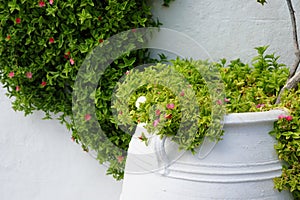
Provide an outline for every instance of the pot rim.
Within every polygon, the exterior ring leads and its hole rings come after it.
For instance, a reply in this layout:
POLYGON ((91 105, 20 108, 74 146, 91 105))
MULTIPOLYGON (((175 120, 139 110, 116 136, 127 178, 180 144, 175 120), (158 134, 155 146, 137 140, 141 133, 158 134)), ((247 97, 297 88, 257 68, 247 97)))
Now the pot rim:
POLYGON ((224 125, 239 124, 249 123, 268 122, 274 122, 278 120, 278 116, 281 115, 286 115, 289 113, 287 109, 281 108, 277 108, 279 109, 268 110, 270 111, 254 112, 234 113, 230 113, 224 116, 224 125))

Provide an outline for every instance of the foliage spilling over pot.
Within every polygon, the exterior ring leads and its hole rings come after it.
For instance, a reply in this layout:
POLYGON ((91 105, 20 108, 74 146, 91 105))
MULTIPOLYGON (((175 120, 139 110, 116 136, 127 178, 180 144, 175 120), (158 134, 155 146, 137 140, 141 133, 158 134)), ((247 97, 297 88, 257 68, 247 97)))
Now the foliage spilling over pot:
MULTIPOLYGON (((137 69, 132 70, 126 77, 124 81, 117 84, 116 96, 120 98, 114 107, 118 116, 118 123, 129 126, 133 122, 137 124, 145 121, 148 132, 156 133, 162 136, 171 136, 175 142, 177 142, 182 149, 194 151, 202 142, 208 128, 211 124, 212 107, 226 105, 226 113, 252 112, 271 109, 278 106, 274 104, 281 87, 284 85, 288 75, 288 70, 284 65, 277 62, 278 57, 276 57, 272 54, 265 55, 266 47, 257 47, 258 55, 253 60, 252 67, 247 64, 242 63, 239 59, 231 61, 230 64, 226 65, 226 60, 222 59, 220 63, 216 63, 212 64, 205 61, 192 61, 179 59, 172 61, 172 65, 160 64, 147 68, 142 72, 137 69), (211 94, 207 86, 207 82, 200 73, 205 74, 197 69, 199 65, 209 68, 216 68, 225 87, 225 96, 219 96, 219 99, 212 101, 211 94), (198 107, 196 121, 198 127, 196 131, 192 130, 187 134, 189 139, 186 142, 178 132, 180 124, 185 123, 182 119, 186 113, 182 112, 190 106, 198 107), (154 81, 163 78, 175 84, 163 85, 154 81), (145 97, 144 101, 140 102, 138 107, 135 106, 140 97, 145 97), (179 80, 175 75, 176 73, 184 76, 179 80), (122 97, 126 102, 120 103, 122 97), (139 88, 135 85, 143 83, 139 88), (195 105, 188 102, 196 102, 195 105), (176 86, 180 89, 174 90, 176 86)), ((186 118, 191 119, 195 117, 192 112, 188 112, 186 118)), ((186 132, 190 130, 184 129, 186 132)), ((185 125, 190 127, 190 124, 185 125)))

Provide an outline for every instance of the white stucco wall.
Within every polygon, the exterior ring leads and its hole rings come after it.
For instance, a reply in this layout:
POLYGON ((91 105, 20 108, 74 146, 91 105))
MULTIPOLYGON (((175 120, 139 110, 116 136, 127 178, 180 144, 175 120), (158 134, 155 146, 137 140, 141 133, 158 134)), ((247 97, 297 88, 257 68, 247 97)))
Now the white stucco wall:
POLYGON ((43 114, 38 112, 30 116, 24 117, 23 113, 13 111, 10 107, 10 100, 4 95, 5 91, 1 86, 0 93, 0 199, 3 200, 98 200, 118 200, 121 189, 121 182, 117 182, 111 177, 105 175, 106 168, 99 165, 97 161, 88 154, 82 151, 80 146, 70 140, 71 134, 58 121, 41 120, 43 114))
MULTIPOLYGON (((285 1, 279 0, 269 0, 263 7, 254 0, 248 0, 244 1, 238 0, 176 0, 170 4, 169 8, 159 6, 162 1, 151 1, 155 18, 159 18, 159 21, 163 23, 163 27, 179 31, 188 35, 194 39, 206 49, 215 61, 221 58, 235 59, 240 58, 246 62, 250 62, 255 52, 254 47, 265 45, 270 45, 269 52, 271 53, 276 52, 276 54, 282 56, 280 60, 290 66, 294 59, 294 53, 293 48, 289 13, 285 1)), ((300 18, 300 1, 293 1, 297 14, 298 18, 300 18)))
MULTIPOLYGON (((110 177, 105 175, 105 167, 100 165, 77 145, 70 140, 70 133, 56 121, 49 121, 41 120, 42 114, 36 113, 25 118, 22 113, 17 113, 12 110, 8 98, 4 95, 5 90, 1 88, 0 93, 0 200, 80 200, 84 199, 91 200, 117 200, 120 194, 122 182, 116 182, 110 177)), ((153 0, 152 4, 155 17, 158 17, 165 27, 182 32, 190 36, 202 45, 215 60, 225 57, 229 59, 240 58, 246 61, 250 61, 255 52, 253 48, 260 45, 270 45, 270 52, 276 51, 282 57, 281 61, 291 65, 293 58, 293 52, 292 39, 290 31, 290 21, 286 5, 280 0, 271 0, 266 6, 262 7, 253 0, 176 0, 169 8, 161 7, 161 0, 153 0)), ((294 6, 300 8, 300 2, 294 6)))

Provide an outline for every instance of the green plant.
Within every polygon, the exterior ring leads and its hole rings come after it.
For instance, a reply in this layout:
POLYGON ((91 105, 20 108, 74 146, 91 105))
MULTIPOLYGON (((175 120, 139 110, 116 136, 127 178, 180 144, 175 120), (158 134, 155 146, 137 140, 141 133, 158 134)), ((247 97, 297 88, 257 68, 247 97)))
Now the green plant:
POLYGON ((173 0, 164 0, 163 6, 169 7, 169 5, 171 1, 175 1, 173 0))
MULTIPOLYGON (((114 107, 117 113, 123 113, 118 115, 118 123, 129 126, 142 122, 147 122, 146 128, 148 132, 155 133, 162 136, 171 136, 181 149, 190 150, 194 150, 199 147, 212 121, 212 105, 226 105, 226 111, 230 113, 235 112, 243 112, 267 110, 274 108, 274 104, 277 96, 282 86, 284 85, 288 75, 288 70, 284 65, 277 62, 278 58, 273 54, 264 54, 268 47, 256 47, 258 54, 253 60, 252 66, 242 63, 239 59, 232 61, 226 66, 226 60, 222 59, 220 63, 209 63, 205 61, 177 60, 172 61, 172 65, 160 64, 147 68, 142 72, 137 69, 130 71, 123 82, 119 82, 116 91, 116 96, 124 99, 124 101, 117 99, 117 103, 114 107), (201 66, 201 70, 204 75, 208 73, 207 69, 216 68, 221 75, 221 80, 225 86, 226 96, 218 95, 214 97, 219 99, 212 100, 212 97, 206 84, 207 82, 200 73, 199 66, 201 66), (184 117, 197 124, 197 129, 184 129, 185 133, 184 138, 178 131, 180 124, 185 123, 184 117), (140 103, 140 107, 135 107, 136 101, 142 96, 146 97, 146 102, 140 103), (188 106, 199 107, 197 117, 194 119, 193 110, 188 106), (183 111, 184 109, 191 111, 184 116, 183 111), (182 77, 177 77, 176 73, 182 75, 182 77), (166 82, 156 81, 166 79, 166 82)), ((191 127, 188 123, 184 126, 191 127)), ((219 134, 215 133, 214 137, 219 134)))
MULTIPOLYGON (((154 133, 164 137, 170 137, 174 142, 178 143, 180 148, 193 151, 200 146, 207 131, 212 119, 211 112, 212 105, 216 103, 221 105, 224 104, 228 113, 250 112, 263 111, 283 107, 289 110, 290 115, 284 116, 279 116, 278 121, 274 123, 274 130, 269 133, 277 137, 278 143, 275 148, 277 151, 280 159, 285 163, 282 176, 275 179, 275 187, 280 190, 286 190, 291 191, 296 199, 299 198, 300 190, 299 176, 300 172, 299 163, 300 156, 299 152, 300 146, 300 122, 299 124, 300 108, 299 103, 300 99, 299 90, 292 89, 283 93, 281 103, 275 104, 281 89, 285 84, 288 78, 289 70, 285 65, 278 63, 279 57, 272 54, 266 54, 267 46, 256 48, 258 55, 253 58, 252 66, 245 64, 238 59, 231 61, 227 64, 225 59, 221 59, 220 63, 211 63, 200 61, 181 60, 179 59, 172 61, 171 65, 158 64, 142 71, 136 70, 132 70, 128 75, 123 82, 118 83, 117 95, 125 99, 125 103, 120 103, 115 106, 116 112, 123 113, 118 115, 118 119, 121 124, 130 126, 134 123, 147 122, 145 127, 149 133, 154 133), (213 66, 218 69, 225 87, 226 95, 224 99, 220 99, 216 102, 211 100, 206 83, 201 75, 197 70, 198 64, 206 67, 213 66), (197 131, 187 129, 186 134, 182 135, 178 130, 179 126, 183 124, 182 117, 182 110, 191 105, 196 106, 190 101, 194 101, 199 108, 199 115, 197 119, 197 131), (186 89, 170 89, 171 84, 166 86, 159 84, 154 84, 153 80, 163 79, 166 77, 171 77, 172 81, 186 89), (141 102, 137 108, 135 105, 140 96, 144 96, 146 100, 141 102), (185 80, 189 83, 196 96, 187 89, 185 80), (185 81, 174 76, 174 71, 179 74, 183 75, 185 81), (186 99, 180 101, 180 98, 186 99)), ((148 142, 144 135, 140 140, 148 142)), ((193 119, 193 115, 190 113, 187 117, 193 119)))
MULTIPOLYGON (((122 0, 92 1, 94 0, 72 1, 38 1, 12 0, 2 2, 0 6, 0 78, 10 97, 14 97, 13 106, 15 110, 24 111, 26 115, 31 113, 35 110, 41 110, 45 112, 45 118, 52 118, 53 114, 57 114, 59 120, 72 130, 72 139, 79 143, 81 139, 77 130, 86 128, 75 126, 72 116, 72 95, 74 83, 79 68, 90 50, 99 45, 104 45, 106 40, 117 33, 130 29, 134 32, 137 27, 158 26, 151 18, 151 12, 145 1, 122 0)), ((286 162, 282 177, 276 178, 275 183, 278 189, 284 189, 292 191, 295 197, 299 198, 299 140, 299 110, 298 105, 299 93, 297 87, 299 73, 295 73, 299 62, 299 47, 297 39, 296 23, 291 1, 287 0, 293 25, 293 33, 297 59, 290 71, 277 62, 278 58, 273 54, 265 54, 267 47, 257 47, 258 56, 253 59, 252 67, 237 60, 231 61, 228 65, 223 58, 220 63, 211 63, 200 61, 177 60, 173 61, 174 69, 169 66, 159 64, 146 70, 158 70, 163 74, 175 70, 180 74, 191 84, 186 90, 174 92, 166 87, 154 84, 140 87, 129 99, 130 115, 135 123, 142 121, 149 122, 147 127, 150 132, 156 132, 162 136, 170 136, 184 149, 194 151, 201 143, 212 120, 211 116, 212 112, 210 102, 225 105, 227 112, 261 111, 283 106, 291 110, 291 116, 282 117, 275 125, 275 129, 272 133, 280 141, 276 147, 280 158, 286 162), (194 64, 218 69, 225 84, 226 96, 215 101, 211 99, 218 97, 210 95, 204 81, 194 64), (192 118, 197 122, 197 126, 189 129, 188 134, 180 135, 174 135, 179 128, 180 121, 183 117, 181 101, 178 95, 195 99, 202 118, 196 118, 192 115, 184 116, 192 118), (146 96, 147 101, 137 109, 134 104, 139 95, 146 96), (157 103, 161 104, 159 108, 152 107, 157 103), (197 91, 194 95, 188 88, 197 91)), ((108 70, 103 74, 101 82, 91 99, 95 100, 97 119, 111 143, 99 143, 99 135, 84 141, 82 145, 87 152, 90 147, 97 152, 97 159, 102 163, 109 163, 108 174, 112 174, 118 180, 123 178, 126 151, 130 142, 131 136, 117 127, 119 121, 132 126, 121 107, 114 107, 120 113, 117 120, 112 116, 111 101, 114 88, 121 77, 136 66, 143 63, 149 59, 147 50, 140 50, 131 52, 114 61, 108 70), (113 146, 119 147, 120 151, 112 151, 113 146)), ((89 124, 91 116, 87 113, 81 118, 89 124)), ((165 0, 163 5, 168 6, 171 0, 165 0)), ((266 4, 265 0, 257 0, 260 4, 266 4)), ((210 136, 219 138, 219 134, 210 136)), ((90 128, 96 124, 90 123, 90 128)), ((138 72, 131 71, 132 75, 138 72)), ((185 126, 190 127, 190 123, 185 126)))
POLYGON ((281 177, 275 178, 274 180, 276 188, 280 190, 286 190, 291 191, 295 199, 300 199, 300 181, 299 177, 300 171, 299 165, 300 155, 300 121, 299 123, 300 115, 300 108, 299 104, 300 98, 300 93, 299 89, 293 89, 289 91, 285 91, 282 97, 282 102, 280 106, 288 108, 291 114, 290 116, 279 116, 279 120, 274 124, 274 131, 270 132, 277 139, 278 143, 275 148, 280 159, 284 161, 283 171, 281 177))
MULTIPOLYGON (((135 127, 136 123, 147 122, 146 128, 151 133, 155 132, 162 137, 172 137, 173 141, 179 144, 179 149, 189 150, 193 152, 201 143, 204 137, 208 135, 215 139, 221 137, 219 131, 221 130, 220 123, 216 123, 215 127, 211 127, 214 131, 209 132, 208 128, 212 123, 211 115, 218 116, 223 116, 222 109, 218 109, 223 106, 217 103, 220 95, 211 95, 209 89, 205 83, 208 78, 212 79, 213 76, 209 75, 210 71, 209 63, 201 61, 183 61, 178 59, 172 62, 172 66, 164 64, 159 64, 146 68, 142 73, 137 69, 130 71, 123 82, 119 82, 117 86, 116 93, 117 98, 113 107, 118 115, 118 123, 126 126, 135 127), (145 102, 136 107, 136 103, 141 96, 146 98, 145 102), (217 110, 213 111, 211 107, 211 100, 217 105, 217 110), (201 76, 200 72, 206 75, 206 79, 201 76)), ((217 94, 218 87, 215 83, 209 82, 214 85, 214 94, 217 94)), ((142 138, 143 141, 147 142, 147 138, 142 138)))
MULTIPOLYGON (((127 0, 112 0, 102 1, 84 0, 80 1, 76 0, 61 1, 57 0, 41 1, 8 0, 1 2, 0 9, 0 76, 1 82, 7 90, 9 97, 14 97, 13 108, 19 111, 24 111, 26 115, 36 110, 41 110, 45 112, 45 118, 51 118, 56 115, 59 120, 72 130, 72 139, 79 143, 81 139, 77 133, 72 117, 72 95, 74 82, 76 78, 78 70, 86 56, 93 48, 104 43, 106 39, 120 32, 132 29, 133 33, 137 27, 158 26, 152 19, 150 8, 145 1, 127 0)), ((129 53, 114 61, 103 77, 103 82, 96 95, 99 121, 109 133, 112 141, 117 140, 120 131, 115 129, 115 125, 108 120, 110 115, 109 106, 110 97, 115 83, 127 70, 145 62, 148 58, 148 52, 144 50, 137 50, 129 53)), ((113 174, 117 180, 122 178, 122 172, 118 169, 125 164, 117 155, 98 156, 101 163, 110 162, 113 167, 109 168, 108 173, 113 174)), ((88 147, 82 143, 84 150, 88 151, 88 147)), ((126 141, 131 138, 127 136, 126 141)))

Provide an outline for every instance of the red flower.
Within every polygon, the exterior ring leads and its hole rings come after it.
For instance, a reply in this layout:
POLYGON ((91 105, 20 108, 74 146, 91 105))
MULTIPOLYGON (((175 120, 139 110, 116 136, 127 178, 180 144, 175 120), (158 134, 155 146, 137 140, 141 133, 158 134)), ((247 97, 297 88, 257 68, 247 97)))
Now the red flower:
POLYGON ((90 114, 86 114, 84 117, 86 121, 92 120, 91 119, 91 115, 90 114))
POLYGON ((290 116, 286 116, 285 118, 287 121, 291 121, 293 118, 293 117, 289 115, 290 116))
POLYGON ((118 156, 117 159, 120 164, 124 159, 124 157, 122 156, 118 156))
POLYGON ((42 81, 41 86, 43 87, 47 85, 48 84, 44 81, 42 81))
POLYGON ((99 43, 103 43, 104 40, 103 39, 99 39, 99 43))
POLYGON ((157 116, 158 116, 162 113, 161 112, 159 109, 155 111, 156 115, 157 116))
POLYGON ((54 41, 55 41, 53 37, 52 37, 50 38, 49 39, 49 43, 54 43, 54 41))
POLYGON ((172 114, 166 114, 165 117, 167 119, 171 119, 172 118, 172 114))
POLYGON ((75 61, 71 58, 70 59, 70 64, 73 65, 74 65, 75 61))
POLYGON ((169 109, 174 109, 175 105, 173 104, 167 104, 166 108, 167 107, 169 109))
POLYGON ((180 96, 184 96, 185 94, 183 90, 180 92, 180 96))
POLYGON ((10 40, 11 38, 11 36, 9 35, 7 35, 6 40, 10 40))
POLYGON ((44 7, 45 6, 45 2, 44 1, 40 1, 39 3, 39 7, 44 7))
POLYGON ((144 141, 145 138, 143 136, 139 136, 138 139, 141 139, 139 140, 144 141))
POLYGON ((16 90, 17 92, 20 91, 20 86, 16 86, 16 90))
POLYGON ((15 77, 13 76, 15 75, 14 72, 10 72, 8 75, 9 78, 15 77))
POLYGON ((68 53, 64 54, 64 58, 67 59, 69 59, 70 52, 66 52, 68 53))
POLYGON ((53 4, 53 0, 49 0, 49 4, 52 5, 53 4))
POLYGON ((26 75, 27 78, 31 79, 32 77, 32 73, 31 72, 27 72, 26 75))
POLYGON ((21 18, 16 18, 16 23, 19 24, 21 23, 21 18))

